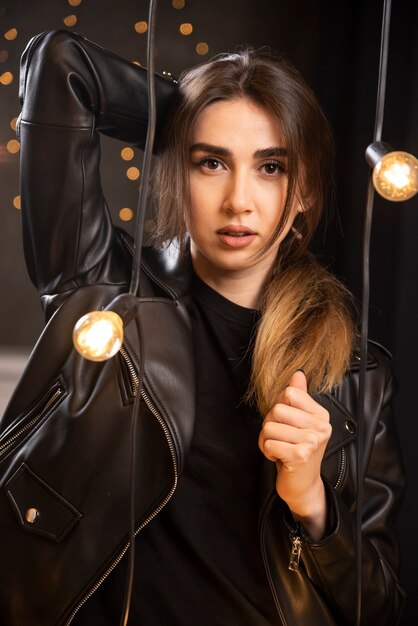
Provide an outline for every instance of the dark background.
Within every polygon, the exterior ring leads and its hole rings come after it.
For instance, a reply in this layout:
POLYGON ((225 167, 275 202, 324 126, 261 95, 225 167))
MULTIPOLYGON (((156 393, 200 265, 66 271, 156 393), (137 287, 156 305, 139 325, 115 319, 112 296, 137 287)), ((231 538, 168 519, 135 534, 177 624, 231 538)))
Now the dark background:
MULTIPOLYGON (((238 44, 268 45, 284 53, 299 69, 317 93, 331 121, 337 140, 337 207, 316 242, 315 249, 358 297, 360 291, 361 235, 368 171, 363 154, 373 135, 383 0, 374 1, 302 0, 187 0, 183 9, 175 9, 170 0, 159 0, 156 66, 159 71, 167 70, 176 75, 183 69, 221 51, 231 50, 238 44), (193 33, 187 37, 179 33, 179 25, 185 22, 193 24, 193 33), (199 42, 207 43, 210 51, 202 58, 195 49, 199 42)), ((145 35, 136 33, 133 24, 147 18, 147 3, 143 0, 82 0, 76 7, 77 0, 0 0, 0 75, 9 70, 15 77, 10 85, 0 84, 0 282, 0 347, 18 349, 32 346, 43 324, 37 296, 26 275, 21 245, 19 210, 13 207, 13 200, 18 194, 18 153, 10 154, 5 145, 15 136, 9 122, 18 115, 18 70, 19 58, 29 37, 43 30, 66 27, 62 20, 71 14, 77 16, 77 25, 71 28, 126 58, 145 64, 145 35), (17 37, 10 41, 2 35, 12 28, 18 29, 17 37)), ((418 202, 416 198, 404 203, 392 203, 379 199, 375 203, 371 258, 371 279, 370 336, 386 345, 394 355, 393 363, 399 386, 395 409, 408 477, 408 491, 398 524, 402 554, 402 581, 409 595, 403 626, 417 625, 418 609, 416 564, 418 555, 417 455, 418 417, 415 399, 417 368, 415 364, 418 347, 418 291, 415 284, 418 267, 418 202)), ((388 79, 383 138, 397 148, 418 154, 418 126, 415 118, 418 112, 418 2, 414 0, 393 0, 388 79)), ((115 223, 132 229, 132 222, 121 222, 118 213, 122 207, 136 208, 138 182, 126 178, 127 166, 140 166, 140 154, 136 153, 133 162, 124 162, 120 156, 121 145, 104 139, 103 182, 115 223)))

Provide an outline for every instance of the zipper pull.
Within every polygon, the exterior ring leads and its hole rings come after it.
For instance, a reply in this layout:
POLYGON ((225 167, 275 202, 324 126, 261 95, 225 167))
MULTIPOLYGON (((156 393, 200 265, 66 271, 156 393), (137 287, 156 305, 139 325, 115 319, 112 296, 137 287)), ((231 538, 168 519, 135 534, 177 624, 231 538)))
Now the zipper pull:
POLYGON ((299 571, 299 565, 302 549, 302 543, 300 537, 296 536, 293 536, 292 541, 292 546, 289 564, 288 569, 292 571, 299 571))

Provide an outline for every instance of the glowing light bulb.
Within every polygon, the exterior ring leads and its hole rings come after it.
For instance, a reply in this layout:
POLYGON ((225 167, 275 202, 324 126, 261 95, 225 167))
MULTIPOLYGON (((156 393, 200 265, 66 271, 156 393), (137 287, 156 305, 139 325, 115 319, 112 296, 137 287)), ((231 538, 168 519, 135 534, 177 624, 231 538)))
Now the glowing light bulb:
POLYGON ((391 147, 383 142, 376 142, 368 147, 366 151, 366 159, 373 169, 373 183, 376 190, 380 195, 389 200, 394 201, 403 201, 412 198, 418 191, 418 160, 411 154, 401 151, 393 151, 391 147))
POLYGON ((112 358, 119 350, 122 344, 124 335, 122 318, 115 311, 105 310, 102 311, 95 311, 88 313, 79 319, 74 328, 73 333, 73 342, 76 349, 82 356, 91 361, 103 361, 112 358))

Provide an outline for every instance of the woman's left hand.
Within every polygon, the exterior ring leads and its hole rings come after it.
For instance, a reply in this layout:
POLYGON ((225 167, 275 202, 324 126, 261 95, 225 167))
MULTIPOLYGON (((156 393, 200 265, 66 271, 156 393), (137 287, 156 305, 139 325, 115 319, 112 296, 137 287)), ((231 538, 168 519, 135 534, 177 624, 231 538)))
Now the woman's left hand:
POLYGON ((324 534, 327 514, 325 489, 320 473, 322 458, 332 430, 329 420, 329 413, 307 393, 306 377, 302 371, 297 371, 292 376, 287 387, 280 395, 277 402, 264 419, 259 439, 259 446, 266 458, 276 463, 277 473, 276 487, 278 495, 286 502, 294 518, 302 522, 314 540, 318 541, 324 534))

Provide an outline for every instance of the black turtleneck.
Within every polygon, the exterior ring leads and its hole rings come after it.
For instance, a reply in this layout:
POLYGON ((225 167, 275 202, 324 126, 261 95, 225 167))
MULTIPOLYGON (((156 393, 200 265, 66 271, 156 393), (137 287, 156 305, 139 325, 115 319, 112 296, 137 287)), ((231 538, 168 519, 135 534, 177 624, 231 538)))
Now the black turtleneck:
MULTIPOLYGON (((251 341, 258 318, 257 311, 239 306, 223 297, 194 275, 190 311, 192 323, 197 376, 197 397, 196 424, 191 448, 175 494, 163 511, 137 537, 135 579, 130 626, 272 626, 278 624, 279 620, 264 570, 258 536, 259 480, 262 458, 257 443, 262 418, 253 405, 244 401, 250 375, 251 341)), ((96 593, 110 624, 117 624, 120 615, 126 578, 126 561, 122 563, 96 593)))

